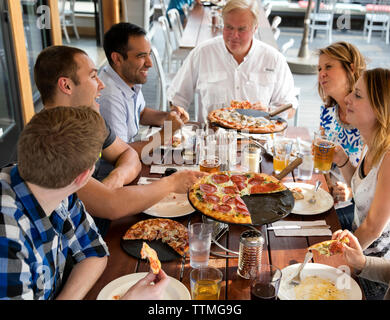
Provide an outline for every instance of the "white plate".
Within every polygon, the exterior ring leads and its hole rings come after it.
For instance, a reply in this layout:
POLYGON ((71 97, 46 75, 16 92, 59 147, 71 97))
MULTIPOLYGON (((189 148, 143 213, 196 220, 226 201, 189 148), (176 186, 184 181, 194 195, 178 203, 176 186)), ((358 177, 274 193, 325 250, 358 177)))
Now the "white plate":
MULTIPOLYGON (((362 292, 357 282, 346 273, 342 272, 346 270, 335 268, 327 265, 314 263, 308 263, 304 268, 301 275, 302 279, 304 279, 309 276, 316 276, 333 282, 339 290, 343 290, 346 295, 346 300, 362 300, 362 292)), ((288 283, 295 275, 300 264, 299 262, 298 264, 294 264, 282 269, 282 277, 278 294, 279 299, 284 300, 296 300, 294 287, 289 285, 288 283)))
MULTIPOLYGON (((123 276, 112 281, 105 286, 100 292, 96 300, 114 300, 113 297, 117 295, 121 296, 125 294, 127 290, 142 278, 144 278, 147 274, 147 272, 142 272, 138 273, 135 273, 123 276)), ((169 276, 170 281, 166 290, 163 296, 163 300, 190 300, 191 298, 190 293, 184 284, 177 280, 169 276)))
POLYGON ((181 194, 171 193, 159 202, 147 209, 143 211, 147 214, 152 216, 159 217, 171 218, 184 216, 190 214, 195 211, 189 202, 186 194, 181 194))
POLYGON ((296 200, 293 208, 292 213, 303 215, 313 215, 322 213, 330 209, 334 204, 334 200, 332 196, 326 191, 320 187, 317 192, 316 199, 316 203, 314 204, 309 203, 308 200, 311 198, 314 191, 314 185, 302 183, 284 183, 285 186, 289 188, 293 188, 297 187, 301 188, 305 199, 300 200, 296 200))

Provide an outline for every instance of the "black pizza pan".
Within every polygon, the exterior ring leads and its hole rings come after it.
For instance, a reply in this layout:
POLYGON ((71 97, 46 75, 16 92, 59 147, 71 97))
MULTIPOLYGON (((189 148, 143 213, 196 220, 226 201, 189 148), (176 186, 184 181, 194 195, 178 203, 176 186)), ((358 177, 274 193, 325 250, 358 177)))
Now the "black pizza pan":
MULTIPOLYGON (((256 226, 260 226, 266 224, 272 223, 284 218, 290 214, 294 206, 295 201, 291 191, 288 189, 282 191, 274 193, 260 194, 254 194, 249 196, 245 196, 241 197, 245 203, 251 215, 252 225, 256 226)), ((188 199, 193 208, 208 218, 225 223, 230 224, 236 224, 238 223, 232 223, 216 219, 207 215, 200 211, 193 205, 191 201, 188 196, 188 199)), ((240 225, 249 225, 247 224, 238 224, 240 225)))
POLYGON ((121 246, 124 251, 131 256, 136 257, 134 258, 140 259, 142 254, 140 254, 142 247, 144 241, 152 248, 157 252, 158 257, 161 262, 166 262, 171 261, 182 258, 179 254, 168 245, 160 240, 151 240, 153 241, 135 239, 137 240, 127 240, 121 239, 121 246))

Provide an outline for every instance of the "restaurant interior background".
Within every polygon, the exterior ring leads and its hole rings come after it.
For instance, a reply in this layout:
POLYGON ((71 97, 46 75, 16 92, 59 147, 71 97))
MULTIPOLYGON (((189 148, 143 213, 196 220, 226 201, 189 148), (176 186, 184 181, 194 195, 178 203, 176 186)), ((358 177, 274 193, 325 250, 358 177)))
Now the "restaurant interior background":
MULTIPOLYGON (((33 79, 32 69, 37 56, 42 49, 50 45, 65 44, 82 48, 87 52, 99 69, 105 65, 106 61, 102 45, 102 35, 113 24, 120 21, 128 21, 141 25, 148 31, 152 30, 158 35, 153 37, 153 42, 160 56, 164 56, 165 45, 161 30, 156 22, 161 13, 161 1, 167 4, 168 0, 9 0, 0 0, 0 85, 0 167, 16 159, 16 144, 19 133, 35 112, 42 108, 41 100, 33 79), (62 27, 66 20, 69 43, 62 27), (72 26, 72 14, 74 13, 76 29, 72 26), (75 31, 80 35, 78 40, 75 31)), ((343 0, 336 3, 332 37, 332 41, 348 41, 358 46, 368 60, 368 67, 390 67, 390 46, 378 32, 374 33, 369 44, 363 34, 363 24, 366 12, 366 5, 374 0, 343 0), (350 28, 338 28, 337 19, 342 15, 350 20, 350 28)), ((281 17, 281 21, 275 30, 279 28, 277 42, 280 49, 288 42, 294 43, 284 54, 288 57, 297 57, 302 38, 305 1, 281 0, 263 0, 263 6, 270 2, 271 11, 268 18, 271 24, 276 16, 281 17)), ((299 104, 297 125, 307 127, 311 133, 318 127, 320 100, 317 93, 315 74, 294 74, 295 85, 299 90, 299 104)), ((143 92, 149 106, 157 108, 160 100, 159 77, 154 66, 148 77, 148 82, 144 85, 143 92)), ((315 38, 308 45, 315 59, 315 50, 329 44, 326 32, 318 31, 315 38)), ((194 114, 193 109, 190 114, 194 114)))

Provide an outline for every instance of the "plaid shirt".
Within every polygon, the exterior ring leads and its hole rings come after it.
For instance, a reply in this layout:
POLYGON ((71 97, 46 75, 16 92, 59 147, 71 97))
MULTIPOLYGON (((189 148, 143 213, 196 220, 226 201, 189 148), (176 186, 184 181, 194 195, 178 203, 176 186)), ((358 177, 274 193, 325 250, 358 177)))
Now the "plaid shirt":
POLYGON ((61 283, 67 255, 71 254, 77 262, 90 257, 103 257, 108 255, 108 248, 98 232, 92 219, 86 211, 83 204, 74 194, 65 199, 51 215, 47 216, 19 174, 17 166, 1 169, 0 174, 0 299, 53 299, 58 293, 61 283))

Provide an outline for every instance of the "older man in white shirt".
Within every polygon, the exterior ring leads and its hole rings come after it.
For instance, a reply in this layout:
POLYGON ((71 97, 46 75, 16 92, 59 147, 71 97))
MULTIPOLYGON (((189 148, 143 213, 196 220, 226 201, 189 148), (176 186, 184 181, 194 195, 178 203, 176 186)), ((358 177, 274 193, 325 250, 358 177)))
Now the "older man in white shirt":
MULTIPOLYGON (((262 106, 266 109, 273 104, 292 103, 295 109, 297 105, 297 100, 294 94, 294 84, 292 75, 285 58, 280 52, 268 45, 254 38, 255 33, 257 29, 259 8, 256 0, 229 0, 222 11, 224 23, 223 35, 204 42, 190 53, 175 77, 168 91, 168 99, 173 105, 188 108, 194 98, 194 94, 198 92, 198 120, 202 122, 206 121, 209 112, 218 108, 229 106, 231 100, 247 100, 262 106)), ((294 115, 295 110, 291 109, 289 117, 294 115)))

